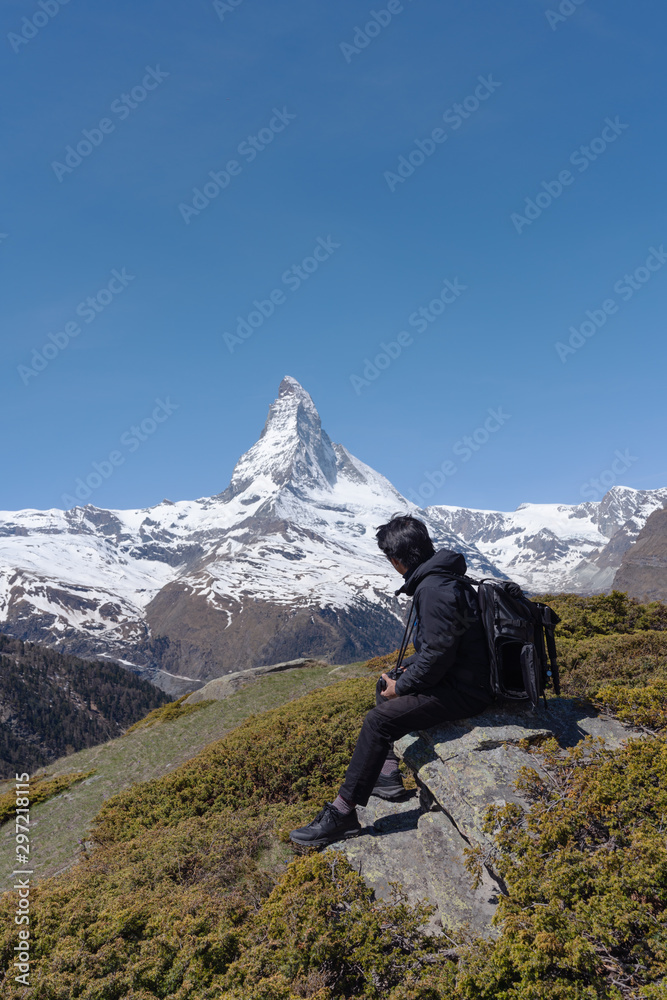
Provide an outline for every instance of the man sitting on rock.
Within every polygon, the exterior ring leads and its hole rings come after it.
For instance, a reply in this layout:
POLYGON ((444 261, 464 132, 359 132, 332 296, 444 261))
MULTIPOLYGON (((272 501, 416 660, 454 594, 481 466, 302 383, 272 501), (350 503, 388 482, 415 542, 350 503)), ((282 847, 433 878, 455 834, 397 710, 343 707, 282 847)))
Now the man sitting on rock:
POLYGON ((377 544, 406 582, 396 593, 413 596, 417 617, 414 655, 405 661, 397 680, 384 672, 378 683, 375 708, 367 713, 341 789, 333 803, 328 803, 310 824, 289 834, 296 845, 318 847, 358 834, 361 829, 355 806, 366 805, 371 794, 386 799, 399 799, 406 794, 392 742, 412 731, 426 729, 441 723, 474 716, 489 706, 492 700, 486 639, 474 590, 458 578, 466 573, 466 562, 462 554, 444 549, 436 553, 424 522, 410 516, 396 516, 377 530, 377 544))

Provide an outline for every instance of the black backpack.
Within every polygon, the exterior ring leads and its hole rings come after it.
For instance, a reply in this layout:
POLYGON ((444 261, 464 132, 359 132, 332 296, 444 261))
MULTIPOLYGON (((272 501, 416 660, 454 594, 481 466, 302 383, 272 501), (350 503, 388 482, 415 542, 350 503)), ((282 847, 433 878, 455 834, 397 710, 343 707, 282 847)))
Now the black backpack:
MULTIPOLYGON (((529 600, 518 585, 510 581, 476 580, 452 574, 452 577, 477 588, 477 596, 482 622, 488 642, 491 687, 495 696, 515 700, 530 700, 535 709, 539 703, 539 698, 543 696, 546 707, 545 689, 552 686, 556 695, 560 695, 559 675, 555 642, 555 627, 561 618, 547 605, 529 600)), ((415 621, 411 622, 411 608, 396 668, 399 672, 415 621)))
POLYGON ((561 619, 548 605, 527 599, 518 584, 508 581, 481 580, 476 586, 482 620, 488 643, 492 690, 496 696, 517 700, 530 699, 533 707, 537 708, 540 696, 544 698, 546 707, 545 689, 552 686, 556 695, 561 694, 555 642, 555 627, 561 619))

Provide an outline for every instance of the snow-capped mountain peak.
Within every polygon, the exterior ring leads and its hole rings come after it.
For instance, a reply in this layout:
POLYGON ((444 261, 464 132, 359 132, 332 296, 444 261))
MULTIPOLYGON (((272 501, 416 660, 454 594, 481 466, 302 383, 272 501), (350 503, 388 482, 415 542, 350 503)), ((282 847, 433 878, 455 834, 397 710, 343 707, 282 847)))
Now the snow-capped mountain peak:
POLYGON ((442 506, 420 510, 406 500, 384 476, 329 439, 310 395, 293 377, 284 377, 258 440, 237 462, 228 488, 214 497, 160 503, 141 510, 105 510, 90 506, 67 510, 0 512, 0 628, 22 639, 45 642, 82 656, 108 655, 135 664, 205 679, 248 666, 317 654, 339 664, 391 649, 401 639, 403 607, 393 594, 399 580, 376 544, 376 528, 394 514, 411 512, 424 519, 436 546, 464 553, 472 576, 511 577, 531 591, 609 589, 624 551, 631 545, 652 510, 667 502, 667 490, 638 491, 616 486, 600 501, 575 505, 521 504, 513 514, 442 506))
POLYGON ((237 496, 249 487, 268 486, 281 487, 289 484, 296 489, 311 488, 330 489, 335 484, 337 476, 337 457, 330 439, 322 428, 319 414, 309 393, 292 376, 285 376, 280 384, 278 396, 270 407, 266 422, 258 440, 237 462, 225 498, 237 496))

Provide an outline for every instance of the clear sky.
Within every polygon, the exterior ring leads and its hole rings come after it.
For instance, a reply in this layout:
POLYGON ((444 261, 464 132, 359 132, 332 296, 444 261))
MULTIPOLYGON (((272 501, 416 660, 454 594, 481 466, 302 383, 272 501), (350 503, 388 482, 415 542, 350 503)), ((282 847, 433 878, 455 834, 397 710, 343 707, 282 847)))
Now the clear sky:
POLYGON ((5 0, 0 11, 4 108, 0 242, 2 261, 2 508, 55 507, 98 468, 89 501, 101 507, 132 507, 214 494, 227 486, 236 458, 256 440, 283 375, 292 374, 310 391, 332 438, 408 492, 432 502, 511 510, 523 501, 575 503, 598 494, 594 480, 651 489, 667 485, 664 406, 667 267, 665 213, 665 5, 597 0, 377 0, 289 0, 113 0, 5 0))

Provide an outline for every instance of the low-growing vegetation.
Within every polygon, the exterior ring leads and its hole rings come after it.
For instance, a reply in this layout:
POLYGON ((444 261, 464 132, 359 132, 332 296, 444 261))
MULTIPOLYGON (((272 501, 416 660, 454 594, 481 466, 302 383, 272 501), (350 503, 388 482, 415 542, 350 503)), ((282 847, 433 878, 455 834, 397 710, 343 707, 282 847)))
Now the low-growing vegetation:
POLYGON ((534 803, 526 815, 515 805, 490 808, 486 828, 496 833, 496 868, 507 881, 509 894, 501 898, 498 917, 504 931, 484 967, 491 989, 485 995, 559 997, 640 997, 643 985, 652 984, 651 996, 664 996, 662 981, 667 972, 667 848, 663 831, 667 814, 667 745, 663 738, 654 736, 632 742, 618 751, 608 751, 586 740, 565 754, 553 740, 542 746, 539 756, 549 775, 546 780, 533 770, 526 768, 520 785, 534 803))
POLYGON ((375 682, 369 678, 341 682, 250 719, 172 773, 158 780, 137 785, 104 803, 92 834, 98 843, 107 843, 130 839, 145 829, 176 824, 181 820, 226 808, 305 804, 305 810, 335 794, 343 776, 365 713, 374 703, 375 682))
POLYGON ((212 702, 209 698, 190 704, 185 704, 185 700, 190 696, 186 693, 178 699, 155 709, 143 718, 127 729, 126 733, 132 732, 139 728, 170 722, 204 708, 212 702))
POLYGON ((557 612, 561 619, 556 632, 557 638, 585 639, 595 635, 626 634, 648 631, 667 631, 667 605, 660 602, 643 604, 619 591, 613 591, 609 594, 595 595, 586 597, 570 594, 541 596, 537 599, 548 604, 557 612))
MULTIPOLYGON (((392 902, 375 901, 362 879, 342 856, 330 852, 294 857, 284 835, 336 792, 365 711, 374 703, 374 675, 391 665, 395 656, 373 660, 367 677, 337 683, 251 718, 167 776, 138 785, 105 802, 93 831, 98 847, 65 874, 39 884, 33 892, 33 993, 42 1000, 154 1000, 345 1000, 382 997, 391 1000, 655 1000, 667 999, 667 743, 663 732, 667 708, 666 608, 612 596, 601 598, 549 598, 563 619, 558 634, 565 691, 588 696, 649 733, 612 752, 589 740, 568 752, 551 743, 539 747, 541 772, 526 770, 522 782, 531 805, 524 813, 515 806, 490 810, 488 823, 497 843, 494 861, 507 889, 498 907, 498 938, 492 941, 458 941, 423 933, 428 907, 409 907, 397 886, 392 902)), ((16 1000, 25 993, 12 979, 15 898, 1 897, 3 996, 16 1000)))
POLYGON ((614 591, 610 594, 585 597, 574 595, 548 595, 540 598, 551 605, 561 618, 556 634, 561 676, 561 687, 563 695, 587 697, 604 711, 617 716, 625 722, 655 730, 667 728, 667 605, 657 602, 642 604, 622 593, 614 591))
MULTIPOLYGON (((30 781, 30 799, 31 807, 66 791, 76 784, 90 777, 95 773, 94 769, 84 772, 76 772, 57 776, 53 778, 43 777, 38 777, 30 781)), ((15 814, 16 804, 16 793, 13 789, 0 795, 0 824, 4 823, 15 814)))

